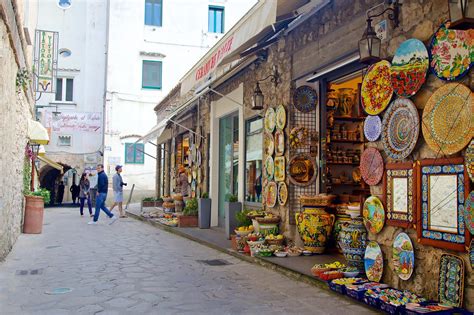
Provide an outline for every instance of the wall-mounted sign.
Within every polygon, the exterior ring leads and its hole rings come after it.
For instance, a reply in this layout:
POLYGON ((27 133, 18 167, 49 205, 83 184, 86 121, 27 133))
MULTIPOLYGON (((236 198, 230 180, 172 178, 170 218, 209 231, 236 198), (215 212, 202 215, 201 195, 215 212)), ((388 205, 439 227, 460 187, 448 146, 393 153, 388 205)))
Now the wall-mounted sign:
POLYGON ((56 88, 55 84, 57 68, 58 42, 59 33, 50 31, 40 30, 36 30, 35 43, 35 89, 37 92, 54 93, 56 88))
POLYGON ((45 112, 44 119, 44 125, 51 128, 53 132, 81 132, 96 133, 100 134, 102 131, 102 114, 99 112, 61 112, 60 114, 54 115, 50 112, 45 112))

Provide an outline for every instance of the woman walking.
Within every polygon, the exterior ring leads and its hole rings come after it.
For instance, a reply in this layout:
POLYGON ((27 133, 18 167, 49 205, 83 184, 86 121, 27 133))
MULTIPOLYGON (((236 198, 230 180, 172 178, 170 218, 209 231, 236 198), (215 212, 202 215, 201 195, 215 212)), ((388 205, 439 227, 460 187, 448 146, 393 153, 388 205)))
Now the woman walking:
POLYGON ((83 173, 80 180, 79 186, 80 190, 79 194, 80 208, 80 215, 83 216, 83 210, 86 199, 89 211, 90 217, 94 216, 93 215, 92 212, 92 208, 90 194, 90 184, 87 173, 83 173))

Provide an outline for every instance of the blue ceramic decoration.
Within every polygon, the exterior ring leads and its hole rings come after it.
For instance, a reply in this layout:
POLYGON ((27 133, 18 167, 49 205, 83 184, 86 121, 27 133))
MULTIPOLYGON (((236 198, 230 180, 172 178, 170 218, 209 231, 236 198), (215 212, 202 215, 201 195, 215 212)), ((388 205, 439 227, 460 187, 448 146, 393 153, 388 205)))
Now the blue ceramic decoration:
POLYGON ((411 276, 414 270, 414 261, 415 263, 414 249, 411 240, 407 234, 402 232, 397 235, 394 241, 392 252, 393 256, 392 257, 394 268, 395 273, 403 280, 408 280, 411 276))
POLYGON ((454 255, 446 254, 441 255, 440 265, 438 295, 439 302, 445 305, 456 307, 461 307, 463 303, 464 283, 464 277, 465 273, 464 266, 464 262, 462 258, 454 255))
POLYGON ((377 115, 374 116, 370 115, 366 117, 364 124, 364 134, 367 140, 372 142, 377 141, 381 134, 382 130, 382 123, 380 117, 377 115))
POLYGON ((301 86, 296 89, 294 93, 293 98, 294 105, 299 111, 304 113, 308 113, 315 110, 316 106, 318 102, 318 94, 312 87, 304 85, 306 86, 301 86))

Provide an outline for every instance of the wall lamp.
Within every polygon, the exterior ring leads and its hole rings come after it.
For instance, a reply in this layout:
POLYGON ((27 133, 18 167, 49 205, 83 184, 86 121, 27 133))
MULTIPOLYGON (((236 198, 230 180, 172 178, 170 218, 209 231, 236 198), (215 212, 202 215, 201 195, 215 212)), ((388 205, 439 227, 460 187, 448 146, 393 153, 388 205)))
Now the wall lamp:
POLYGON ((260 88, 259 82, 262 82, 267 80, 268 78, 273 83, 275 87, 281 82, 281 77, 275 64, 272 68, 272 73, 263 79, 257 80, 252 99, 252 105, 251 109, 254 110, 262 110, 264 107, 264 96, 260 88))

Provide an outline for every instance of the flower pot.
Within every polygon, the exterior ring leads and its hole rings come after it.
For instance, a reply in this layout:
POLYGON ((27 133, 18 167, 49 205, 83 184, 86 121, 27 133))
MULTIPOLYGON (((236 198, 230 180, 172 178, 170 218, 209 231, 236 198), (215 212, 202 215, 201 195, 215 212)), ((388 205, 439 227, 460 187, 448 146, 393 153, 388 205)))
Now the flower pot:
POLYGON ((243 205, 239 202, 225 202, 225 234, 228 240, 229 238, 230 240, 230 236, 236 228, 238 224, 236 217, 236 213, 241 211, 243 205))
POLYGON ((360 272, 364 272, 364 257, 367 240, 367 231, 363 223, 363 219, 359 217, 357 218, 353 218, 348 225, 343 225, 339 234, 339 244, 348 263, 348 266, 352 267, 356 267, 360 272))
POLYGON ((211 208, 211 199, 207 198, 199 198, 198 201, 198 212, 199 224, 199 228, 204 229, 208 229, 210 228, 211 208))
POLYGON ((155 201, 142 201, 142 208, 149 207, 154 207, 155 205, 155 201))
POLYGON ((28 234, 41 234, 42 232, 43 221, 44 207, 44 201, 42 197, 34 196, 25 196, 25 207, 23 229, 23 233, 28 234))
POLYGON ((305 249, 314 253, 323 253, 325 250, 327 242, 331 235, 332 228, 336 217, 332 214, 328 214, 323 208, 303 207, 304 211, 296 214, 296 220, 299 233, 304 243, 305 249))
POLYGON ((178 227, 182 228, 187 227, 197 227, 198 225, 198 216, 190 216, 182 215, 178 217, 178 227))

